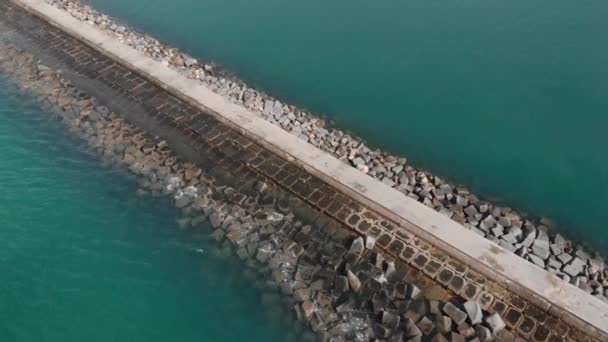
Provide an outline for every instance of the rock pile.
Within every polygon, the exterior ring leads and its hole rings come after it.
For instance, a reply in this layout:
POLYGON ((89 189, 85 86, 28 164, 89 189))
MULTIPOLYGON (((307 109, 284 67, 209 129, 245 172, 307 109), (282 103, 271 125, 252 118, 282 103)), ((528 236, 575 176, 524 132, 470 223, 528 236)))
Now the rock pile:
POLYGON ((130 124, 64 79, 54 70, 37 62, 33 56, 14 47, 0 45, 0 71, 13 75, 19 86, 31 93, 63 121, 71 133, 85 141, 93 152, 102 159, 127 169, 138 177, 139 193, 171 197, 175 206, 181 209, 183 216, 177 221, 185 227, 196 227, 206 220, 214 228, 210 235, 228 249, 266 274, 292 307, 298 320, 305 322, 323 341, 418 341, 425 340, 440 341, 491 340, 506 327, 499 315, 483 312, 478 302, 462 302, 455 298, 448 302, 427 300, 416 285, 404 281, 403 267, 374 249, 375 239, 353 235, 328 218, 324 225, 306 223, 298 218, 280 190, 262 180, 252 182, 250 191, 242 192, 210 175, 205 169, 180 160, 163 141, 152 138, 130 124))
POLYGON ((390 155, 383 151, 369 147, 360 139, 334 128, 326 127, 326 122, 319 116, 285 103, 247 85, 237 78, 222 70, 212 63, 198 60, 164 44, 153 38, 120 24, 117 20, 72 0, 46 0, 51 4, 68 12, 77 19, 98 27, 114 38, 150 56, 190 78, 196 79, 232 102, 242 105, 266 120, 279 126, 303 140, 333 155, 350 165, 462 224, 466 227, 579 287, 604 299, 608 294, 608 270, 601 256, 589 252, 558 235, 548 231, 548 222, 532 219, 510 208, 498 206, 481 200, 464 187, 451 185, 438 177, 407 164, 407 159, 390 155))

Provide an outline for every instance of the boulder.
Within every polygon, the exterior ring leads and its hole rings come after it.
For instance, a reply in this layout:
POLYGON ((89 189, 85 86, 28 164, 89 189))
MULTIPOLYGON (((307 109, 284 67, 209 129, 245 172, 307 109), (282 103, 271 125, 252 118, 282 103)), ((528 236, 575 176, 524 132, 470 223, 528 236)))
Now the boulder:
POLYGON ((578 275, 584 271, 584 268, 586 264, 587 263, 578 257, 575 257, 570 263, 563 267, 562 271, 572 277, 574 277, 578 275))
POLYGON ((549 244, 549 242, 545 240, 541 239, 536 239, 533 244, 532 247, 532 253, 537 256, 543 260, 546 260, 551 254, 549 244))
POLYGON ((447 302, 443 307, 443 312, 449 316, 454 322, 457 326, 463 323, 467 318, 467 314, 463 311, 459 309, 453 304, 449 302, 447 302))
POLYGON ((482 325, 477 325, 475 328, 476 334, 479 341, 484 342, 489 342, 493 340, 493 336, 490 330, 486 327, 482 325))
POLYGON ((361 287, 361 282, 357 276, 349 270, 347 272, 347 277, 349 285, 350 288, 355 292, 359 292, 359 291, 361 287))
POLYGON ((489 328, 493 334, 496 334, 503 330, 506 326, 503 320, 499 314, 495 312, 487 316, 484 320, 486 324, 489 328))
POLYGON ((482 322, 483 315, 482 310, 480 304, 476 301, 468 301, 464 303, 464 308, 467 314, 469 321, 473 326, 482 322))
POLYGON ((348 291, 349 289, 349 281, 347 277, 346 276, 338 275, 335 280, 335 288, 338 293, 344 293, 348 291))
POLYGON ((400 316, 390 311, 383 311, 381 320, 382 324, 391 330, 395 330, 399 325, 400 321, 400 316))

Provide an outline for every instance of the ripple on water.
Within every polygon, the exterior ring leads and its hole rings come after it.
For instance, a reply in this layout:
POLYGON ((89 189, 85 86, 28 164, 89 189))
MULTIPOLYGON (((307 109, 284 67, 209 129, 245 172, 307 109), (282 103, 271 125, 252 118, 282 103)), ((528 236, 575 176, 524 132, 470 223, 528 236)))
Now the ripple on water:
POLYGON ((135 196, 136 184, 125 172, 102 166, 65 134, 59 123, 51 120, 25 97, 17 93, 0 78, 0 207, 0 304, 0 341, 67 341, 86 340, 109 341, 172 341, 177 335, 181 341, 284 341, 292 331, 285 320, 267 321, 269 313, 261 304, 262 290, 255 288, 246 268, 235 258, 217 253, 217 248, 206 238, 191 240, 181 234, 175 224, 176 212, 162 200, 135 196))

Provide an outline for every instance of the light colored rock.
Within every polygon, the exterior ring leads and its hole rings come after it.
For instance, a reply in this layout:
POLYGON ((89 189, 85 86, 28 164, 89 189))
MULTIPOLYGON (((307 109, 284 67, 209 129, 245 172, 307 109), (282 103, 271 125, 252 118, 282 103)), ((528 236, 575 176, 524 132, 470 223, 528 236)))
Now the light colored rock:
POLYGON ((471 300, 464 303, 464 308, 468 317, 470 323, 474 325, 482 322, 483 316, 482 310, 480 304, 476 301, 471 301, 471 300))

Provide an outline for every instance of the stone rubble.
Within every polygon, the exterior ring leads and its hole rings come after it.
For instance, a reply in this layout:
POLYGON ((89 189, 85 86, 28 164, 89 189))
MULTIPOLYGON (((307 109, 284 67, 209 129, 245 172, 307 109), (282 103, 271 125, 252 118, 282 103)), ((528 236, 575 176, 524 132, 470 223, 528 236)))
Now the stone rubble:
MULTIPOLYGON (((243 106, 259 116, 338 158, 346 163, 394 188, 412 198, 444 214, 480 235, 521 256, 561 278, 575 285, 596 281, 608 286, 608 270, 601 255, 595 253, 593 258, 580 247, 565 239, 561 235, 548 232, 549 222, 528 217, 511 208, 498 206, 479 199, 465 187, 452 185, 428 172, 417 169, 407 163, 407 159, 390 155, 383 151, 366 146, 362 140, 332 127, 327 127, 326 121, 319 116, 289 104, 285 104, 267 94, 248 86, 242 81, 212 63, 196 59, 162 43, 156 39, 120 24, 117 20, 73 0, 45 0, 50 4, 66 11, 79 20, 98 27, 111 36, 190 78, 198 80, 212 90, 232 102, 243 106), (564 261, 569 256, 578 256, 582 263, 564 261)), ((602 291, 594 291, 600 298, 608 302, 602 291)))
POLYGON ((13 46, 2 45, 0 40, 0 71, 13 77, 21 88, 36 97, 43 106, 65 124, 70 133, 87 143, 89 149, 101 159, 136 174, 140 188, 137 193, 170 197, 183 215, 179 220, 183 229, 200 230, 202 221, 209 221, 214 230, 208 232, 226 253, 235 254, 264 274, 274 288, 281 292, 286 303, 293 308, 294 316, 309 327, 322 341, 456 341, 477 338, 484 341, 493 340, 505 326, 499 315, 480 311, 478 302, 463 303, 456 298, 446 303, 427 300, 415 285, 403 282, 404 275, 391 259, 374 249, 374 242, 337 226, 308 224, 299 219, 290 207, 280 206, 278 200, 263 204, 265 196, 281 196, 272 184, 256 182, 247 194, 221 182, 201 168, 176 157, 165 143, 132 126, 118 115, 99 105, 96 99, 79 90, 57 72, 41 64, 32 55, 13 46))

